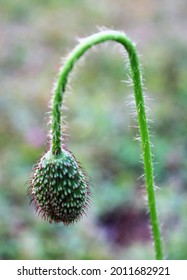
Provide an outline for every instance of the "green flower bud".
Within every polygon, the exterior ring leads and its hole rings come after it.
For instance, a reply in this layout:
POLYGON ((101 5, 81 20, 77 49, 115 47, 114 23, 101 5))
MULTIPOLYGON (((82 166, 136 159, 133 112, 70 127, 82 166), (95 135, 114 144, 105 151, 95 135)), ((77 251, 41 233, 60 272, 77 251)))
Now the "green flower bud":
POLYGON ((55 222, 57 223, 62 222, 67 225, 76 222, 84 213, 89 203, 90 191, 90 182, 73 155, 68 151, 63 149, 60 155, 53 155, 51 151, 49 151, 43 155, 36 165, 31 176, 28 193, 31 199, 31 203, 35 205, 36 210, 42 217, 50 222, 55 222))

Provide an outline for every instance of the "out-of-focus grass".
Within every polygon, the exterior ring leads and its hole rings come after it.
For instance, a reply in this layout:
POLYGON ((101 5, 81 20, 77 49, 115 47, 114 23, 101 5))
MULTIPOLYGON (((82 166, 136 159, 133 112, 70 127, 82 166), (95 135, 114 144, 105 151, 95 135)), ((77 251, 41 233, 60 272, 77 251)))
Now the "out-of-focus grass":
POLYGON ((187 39, 182 31, 186 25, 186 1, 164 1, 151 1, 144 0, 140 2, 103 0, 93 6, 93 1, 37 1, 24 1, 0 0, 0 52, 1 56, 0 79, 1 86, 0 103, 0 259, 133 259, 144 258, 149 259, 154 257, 147 221, 144 184, 142 178, 138 179, 143 173, 140 145, 132 139, 137 137, 136 121, 130 117, 133 110, 129 103, 133 90, 120 81, 128 80, 126 67, 121 59, 121 48, 111 43, 93 50, 75 69, 66 98, 66 104, 69 109, 65 112, 68 124, 66 143, 89 173, 94 185, 92 203, 87 216, 74 226, 52 225, 38 218, 26 197, 29 176, 33 165, 44 151, 47 138, 48 104, 53 81, 60 64, 60 57, 65 56, 76 43, 76 38, 86 36, 96 31, 96 26, 105 26, 126 31, 129 36, 138 42, 137 46, 140 51, 148 97, 146 102, 151 110, 149 119, 154 119, 151 129, 155 164, 156 184, 160 189, 156 191, 166 253, 166 257, 172 259, 187 259, 186 243, 187 185, 186 169, 187 165, 187 148, 186 144, 187 126, 186 102, 187 98, 187 85, 186 74, 187 56, 186 47, 187 39), (141 229, 145 224, 145 232, 141 229))

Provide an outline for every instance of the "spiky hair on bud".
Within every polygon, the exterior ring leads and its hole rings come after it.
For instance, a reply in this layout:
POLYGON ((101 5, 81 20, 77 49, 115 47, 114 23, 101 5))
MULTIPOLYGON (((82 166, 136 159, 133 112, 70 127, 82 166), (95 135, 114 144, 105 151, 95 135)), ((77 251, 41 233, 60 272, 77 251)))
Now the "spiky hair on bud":
POLYGON ((43 155, 34 168, 30 180, 30 185, 28 191, 31 203, 35 206, 37 212, 46 220, 57 223, 61 222, 67 225, 76 222, 85 213, 90 200, 90 181, 70 151, 62 149, 61 155, 53 155, 50 150, 43 155))

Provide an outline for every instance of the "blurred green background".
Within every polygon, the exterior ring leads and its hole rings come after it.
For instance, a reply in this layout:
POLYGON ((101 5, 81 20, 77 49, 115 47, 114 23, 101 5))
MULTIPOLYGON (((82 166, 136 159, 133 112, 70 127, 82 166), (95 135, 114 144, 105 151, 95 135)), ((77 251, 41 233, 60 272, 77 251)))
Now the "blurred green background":
POLYGON ((47 123, 52 86, 63 56, 76 45, 77 39, 92 34, 104 26, 125 31, 137 44, 143 69, 147 99, 146 103, 150 110, 151 130, 154 156, 155 182, 159 189, 156 193, 161 224, 166 258, 171 259, 187 259, 187 141, 187 116, 186 112, 187 92, 187 2, 183 0, 150 1, 146 0, 139 1, 107 0, 96 1, 86 0, 34 0, 30 1, 0 0, 0 145, 0 259, 154 259, 146 202, 144 182, 141 176, 143 172, 140 144, 133 140, 138 134, 135 120, 131 116, 134 110, 131 104, 133 99, 133 89, 127 85, 129 71, 126 66, 126 56, 118 45, 111 43, 96 47, 75 67, 66 96, 66 105, 68 109, 64 112, 68 124, 65 141, 69 148, 83 165, 89 174, 94 186, 93 191, 92 203, 87 215, 78 223, 73 226, 66 227, 60 224, 49 224, 37 217, 26 196, 28 186, 27 182, 33 166, 44 151, 48 129, 47 123))

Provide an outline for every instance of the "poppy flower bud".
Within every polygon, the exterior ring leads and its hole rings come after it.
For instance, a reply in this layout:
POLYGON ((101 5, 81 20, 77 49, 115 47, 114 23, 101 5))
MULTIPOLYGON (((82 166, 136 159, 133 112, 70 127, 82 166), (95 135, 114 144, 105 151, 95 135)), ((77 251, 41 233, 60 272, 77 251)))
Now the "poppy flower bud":
POLYGON ((63 149, 60 155, 53 155, 51 151, 49 151, 43 155, 36 165, 31 176, 29 190, 28 190, 31 201, 34 204, 37 211, 42 217, 50 222, 55 222, 57 223, 62 222, 67 225, 73 223, 79 219, 85 211, 89 202, 90 190, 90 182, 72 154, 68 151, 63 149))

